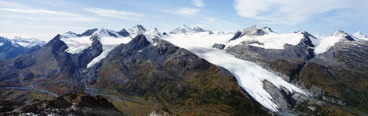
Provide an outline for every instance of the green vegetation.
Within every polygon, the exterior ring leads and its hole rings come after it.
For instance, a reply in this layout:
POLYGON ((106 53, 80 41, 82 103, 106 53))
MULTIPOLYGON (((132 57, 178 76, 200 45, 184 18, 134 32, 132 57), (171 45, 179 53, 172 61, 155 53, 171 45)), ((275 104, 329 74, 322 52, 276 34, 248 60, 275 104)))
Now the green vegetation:
MULTIPOLYGON (((329 98, 336 98, 342 101, 347 105, 339 105, 352 112, 357 112, 357 113, 361 112, 367 114, 368 112, 368 87, 366 86, 368 83, 368 72, 357 72, 340 69, 332 67, 326 67, 313 63, 308 63, 302 71, 301 80, 303 82, 308 86, 306 87, 317 86, 325 91, 325 96, 329 98)), ((337 105, 339 104, 333 103, 337 105)))
POLYGON ((204 60, 198 58, 193 60, 179 60, 179 62, 186 62, 184 63, 179 63, 174 60, 168 60, 162 65, 157 64, 153 61, 147 62, 140 62, 136 64, 126 64, 122 63, 117 59, 103 64, 100 69, 98 80, 94 85, 98 89, 108 90, 108 92, 121 97, 135 99, 133 100, 129 99, 123 103, 112 102, 124 113, 134 115, 140 115, 132 112, 142 110, 142 108, 148 108, 150 111, 145 110, 140 113, 150 113, 159 110, 167 111, 175 115, 242 115, 246 114, 259 115, 267 115, 267 112, 264 110, 257 104, 245 93, 241 89, 236 82, 234 77, 222 73, 220 68, 210 64, 204 60))

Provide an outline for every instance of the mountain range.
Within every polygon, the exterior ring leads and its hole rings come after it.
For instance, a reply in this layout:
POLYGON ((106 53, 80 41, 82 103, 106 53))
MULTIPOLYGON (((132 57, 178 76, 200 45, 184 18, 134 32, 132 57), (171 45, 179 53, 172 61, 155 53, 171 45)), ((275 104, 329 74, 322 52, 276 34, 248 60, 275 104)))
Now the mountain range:
POLYGON ((0 60, 9 59, 9 58, 13 58, 25 52, 34 50, 39 48, 46 43, 37 39, 22 38, 18 37, 10 38, 10 39, 6 37, 0 37, 0 60))
MULTIPOLYGON (((368 111, 367 91, 368 75, 368 35, 360 32, 355 33, 350 35, 342 31, 337 31, 329 36, 314 35, 304 31, 298 31, 294 33, 278 33, 267 27, 252 26, 233 33, 226 33, 222 31, 215 32, 198 27, 181 26, 169 32, 161 32, 156 28, 147 31, 141 24, 128 29, 117 31, 101 28, 90 29, 80 34, 69 32, 57 35, 44 46, 41 41, 34 44, 18 44, 30 49, 22 51, 10 57, 4 57, 0 63, 0 97, 5 100, 28 103, 33 100, 38 99, 42 100, 65 99, 58 97, 72 93, 80 93, 104 97, 119 111, 123 114, 132 115, 241 115, 247 114, 263 115, 366 115, 368 111)), ((22 113, 45 114, 45 110, 41 109, 34 110, 9 111, 5 113, 22 113)), ((0 50, 6 45, 24 41, 0 38, 0 50)), ((48 112, 63 115, 65 112, 48 112)), ((108 109, 116 110, 108 105, 108 109)), ((70 114, 73 110, 65 113, 70 114)))

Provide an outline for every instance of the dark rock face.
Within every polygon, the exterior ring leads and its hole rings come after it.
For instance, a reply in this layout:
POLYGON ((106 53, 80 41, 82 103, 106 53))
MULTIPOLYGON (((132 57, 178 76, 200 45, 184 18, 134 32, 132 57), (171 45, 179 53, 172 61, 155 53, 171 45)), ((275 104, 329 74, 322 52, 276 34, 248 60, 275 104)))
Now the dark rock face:
POLYGON ((218 43, 215 44, 211 47, 216 48, 221 50, 225 48, 225 45, 223 44, 216 44, 218 43))
POLYGON ((128 31, 124 29, 122 29, 122 30, 118 32, 118 34, 124 37, 126 37, 130 36, 130 35, 128 31))
POLYGON ((96 28, 92 29, 90 29, 86 31, 79 35, 80 36, 90 36, 97 31, 99 30, 96 28))
POLYGON ((280 91, 271 83, 267 81, 264 81, 264 88, 269 94, 270 92, 270 94, 274 100, 274 102, 278 105, 280 110, 286 110, 290 108, 291 107, 287 100, 287 99, 284 94, 280 91))
POLYGON ((302 39, 301 43, 300 43, 295 46, 286 44, 284 47, 286 49, 280 50, 270 49, 266 49, 249 45, 253 43, 244 43, 241 45, 237 45, 226 49, 227 52, 237 57, 238 58, 255 62, 271 62, 277 59, 284 59, 300 61, 306 61, 314 57, 314 54, 313 49, 309 48, 312 46, 307 45, 311 43, 307 38, 304 39, 302 39))
POLYGON ((198 32, 205 32, 205 30, 197 26, 193 28, 193 31, 198 32))
POLYGON ((327 52, 318 55, 313 59, 310 61, 316 63, 328 66, 343 66, 340 68, 351 69, 357 69, 353 67, 368 67, 368 61, 364 59, 368 58, 368 51, 367 53, 368 47, 368 42, 364 41, 348 41, 346 42, 340 42, 336 43, 336 45, 331 47, 327 52))

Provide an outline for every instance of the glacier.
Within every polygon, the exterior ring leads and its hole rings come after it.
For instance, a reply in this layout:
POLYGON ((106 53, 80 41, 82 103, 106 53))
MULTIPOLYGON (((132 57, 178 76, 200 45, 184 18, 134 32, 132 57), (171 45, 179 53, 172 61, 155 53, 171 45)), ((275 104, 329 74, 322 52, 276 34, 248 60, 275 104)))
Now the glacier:
POLYGON ((286 88, 291 92, 297 92, 308 96, 309 94, 297 87, 285 81, 280 77, 273 73, 263 68, 257 64, 247 61, 239 59, 234 56, 223 51, 218 49, 212 48, 212 44, 219 43, 225 44, 235 35, 233 34, 222 35, 218 34, 210 34, 207 32, 201 32, 199 33, 173 34, 168 36, 164 36, 163 39, 168 41, 175 45, 186 49, 203 58, 213 64, 223 67, 231 72, 235 76, 237 80, 239 85, 255 99, 255 100, 268 109, 275 112, 278 111, 278 106, 273 100, 272 96, 263 88, 263 81, 266 80, 274 84, 279 90, 282 86, 286 88))

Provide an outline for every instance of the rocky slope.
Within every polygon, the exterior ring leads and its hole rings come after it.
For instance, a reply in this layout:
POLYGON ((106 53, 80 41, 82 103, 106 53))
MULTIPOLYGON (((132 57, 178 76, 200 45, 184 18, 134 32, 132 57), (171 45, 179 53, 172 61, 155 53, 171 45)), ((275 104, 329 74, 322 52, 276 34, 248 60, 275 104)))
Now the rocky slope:
POLYGON ((76 115, 81 116, 85 115, 112 116, 124 116, 125 114, 119 111, 105 98, 101 96, 90 96, 86 94, 67 94, 51 100, 40 100, 36 99, 28 103, 24 103, 11 101, 0 101, 0 115, 76 115))

